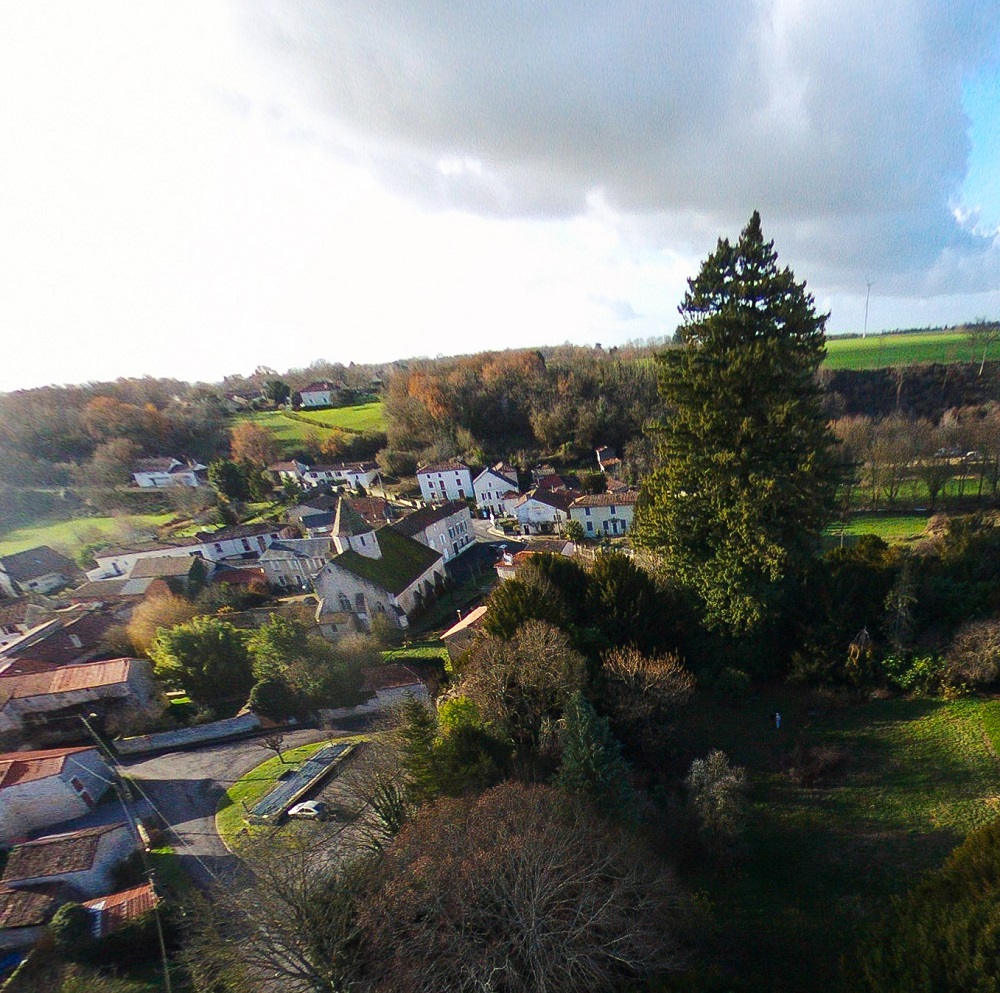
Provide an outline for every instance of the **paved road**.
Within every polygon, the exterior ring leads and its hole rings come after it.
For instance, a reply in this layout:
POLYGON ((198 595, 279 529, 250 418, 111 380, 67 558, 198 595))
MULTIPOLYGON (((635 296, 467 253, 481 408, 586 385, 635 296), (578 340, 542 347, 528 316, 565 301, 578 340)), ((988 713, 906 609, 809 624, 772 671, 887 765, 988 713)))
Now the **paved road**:
MULTIPOLYGON (((133 758, 122 763, 128 776, 134 780, 153 808, 169 825, 173 836, 172 843, 182 866, 200 886, 205 886, 235 871, 237 862, 222 843, 215 830, 215 813, 222 795, 230 785, 273 754, 261 746, 258 739, 247 739, 188 751, 166 753, 149 758, 133 758)), ((309 728, 285 733, 285 746, 291 747, 325 739, 331 731, 309 728)), ((370 718, 352 718, 331 733, 338 734, 357 733, 365 728, 370 718)))

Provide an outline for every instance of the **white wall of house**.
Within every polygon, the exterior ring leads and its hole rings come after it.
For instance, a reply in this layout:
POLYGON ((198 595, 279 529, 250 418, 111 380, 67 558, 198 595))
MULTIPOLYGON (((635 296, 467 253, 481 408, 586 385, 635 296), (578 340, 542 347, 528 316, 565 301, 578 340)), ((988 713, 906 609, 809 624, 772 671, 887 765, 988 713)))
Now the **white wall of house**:
POLYGON ((38 828, 50 827, 86 814, 108 789, 113 774, 95 748, 69 754, 64 758, 62 770, 53 775, 29 780, 0 789, 0 841, 8 842, 24 836, 38 828))
POLYGON ((505 514, 504 495, 511 491, 517 491, 518 487, 516 480, 510 480, 500 475, 491 469, 486 469, 476 477, 473 483, 476 503, 480 510, 485 510, 498 517, 505 514))
POLYGON ((445 469, 441 471, 421 471, 416 474, 423 499, 428 503, 441 502, 448 500, 464 500, 474 497, 475 493, 471 473, 467 467, 459 469, 445 469))
POLYGON ((631 531, 634 517, 634 503, 625 503, 608 506, 570 507, 570 519, 582 522, 586 537, 599 537, 621 535, 631 531))
POLYGON ((568 519, 567 512, 535 499, 528 499, 517 506, 515 512, 519 525, 529 533, 534 533, 551 529, 558 530, 559 526, 568 519))
POLYGON ((182 487, 195 488, 199 486, 199 481, 194 470, 186 470, 177 472, 160 471, 148 472, 136 472, 132 474, 135 481, 140 488, 161 488, 182 487))
POLYGON ((468 550, 476 542, 472 526, 472 515, 468 507, 464 507, 450 516, 427 526, 424 530, 412 536, 417 540, 442 554, 443 560, 447 562, 468 550))
POLYGON ((305 488, 313 488, 326 484, 340 485, 345 484, 356 490, 360 484, 367 490, 376 478, 378 473, 377 467, 353 465, 337 465, 308 467, 302 474, 301 481, 305 488))

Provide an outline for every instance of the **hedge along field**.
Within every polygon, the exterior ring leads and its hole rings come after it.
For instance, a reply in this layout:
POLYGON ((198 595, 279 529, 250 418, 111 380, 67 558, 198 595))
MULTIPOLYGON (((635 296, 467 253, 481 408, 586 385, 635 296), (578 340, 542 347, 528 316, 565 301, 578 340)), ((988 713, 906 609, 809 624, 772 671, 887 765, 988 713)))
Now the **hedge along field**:
MULTIPOLYGON (((910 334, 870 335, 866 338, 841 338, 834 336, 827 338, 827 356, 823 366, 833 369, 861 370, 918 363, 939 363, 946 364, 981 361, 982 352, 973 347, 963 331, 918 332, 910 334)), ((1000 358, 1000 345, 995 345, 988 352, 987 359, 1000 358)))
POLYGON ((678 720, 678 740, 692 743, 681 765, 718 747, 751 774, 751 804, 744 850, 735 863, 713 869, 700 858, 687 859, 678 866, 687 883, 711 911, 713 927, 706 961, 721 961, 729 976, 699 976, 690 988, 713 993, 734 989, 746 993, 793 989, 805 993, 836 990, 840 959, 850 955, 897 895, 906 891, 924 871, 936 868, 967 833, 1000 815, 1000 762, 995 748, 1000 730, 1000 700, 891 699, 860 703, 781 686, 729 704, 697 697, 678 720), (776 730, 771 715, 782 712, 781 730, 776 730))

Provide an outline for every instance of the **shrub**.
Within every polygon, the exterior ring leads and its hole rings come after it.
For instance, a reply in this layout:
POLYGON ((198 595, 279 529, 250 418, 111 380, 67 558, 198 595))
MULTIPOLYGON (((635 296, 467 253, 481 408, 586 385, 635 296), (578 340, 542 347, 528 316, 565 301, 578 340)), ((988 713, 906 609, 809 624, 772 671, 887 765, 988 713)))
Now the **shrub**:
POLYGON ((971 688, 984 688, 994 685, 1000 675, 1000 619, 994 618, 987 620, 970 622, 962 626, 955 635, 946 653, 945 683, 952 687, 964 684, 971 688))

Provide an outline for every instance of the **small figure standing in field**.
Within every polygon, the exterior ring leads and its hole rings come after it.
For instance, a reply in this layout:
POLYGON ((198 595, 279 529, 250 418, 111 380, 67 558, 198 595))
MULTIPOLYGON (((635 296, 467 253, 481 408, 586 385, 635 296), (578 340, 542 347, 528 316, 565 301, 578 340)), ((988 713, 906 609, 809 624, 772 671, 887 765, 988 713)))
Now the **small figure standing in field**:
POLYGON ((781 716, 780 712, 775 712, 774 717, 774 724, 776 729, 780 729, 781 725, 781 716))

